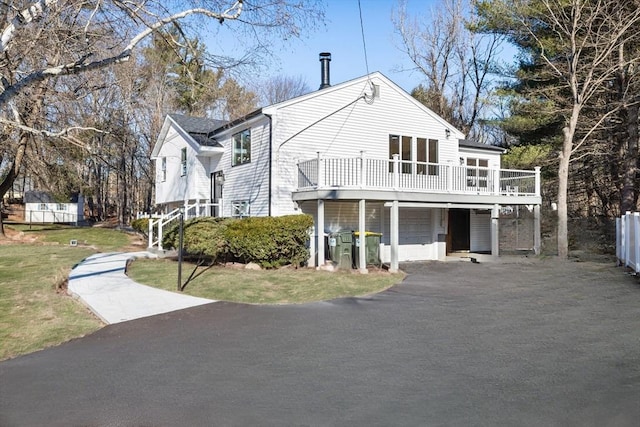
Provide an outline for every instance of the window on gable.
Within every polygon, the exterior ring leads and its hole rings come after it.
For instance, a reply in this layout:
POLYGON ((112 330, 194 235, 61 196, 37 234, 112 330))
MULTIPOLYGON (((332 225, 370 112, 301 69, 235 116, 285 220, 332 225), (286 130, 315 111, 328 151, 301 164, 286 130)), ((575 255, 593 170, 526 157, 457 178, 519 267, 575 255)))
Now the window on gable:
POLYGON ((419 174, 438 175, 438 140, 422 138, 417 138, 417 173, 419 174))
POLYGON ((400 170, 403 173, 412 173, 412 167, 411 161, 412 157, 412 137, 408 136, 390 135, 389 138, 389 159, 391 160, 389 168, 391 173, 393 170, 393 156, 398 153, 401 166, 400 170))
POLYGON ((166 157, 162 157, 161 162, 161 181, 166 181, 167 175, 167 162, 166 157))
POLYGON ((235 166, 251 162, 251 136, 250 129, 247 129, 233 135, 233 143, 232 162, 232 166, 235 166))
POLYGON ((182 147, 181 152, 181 176, 185 176, 187 173, 187 149, 182 147))

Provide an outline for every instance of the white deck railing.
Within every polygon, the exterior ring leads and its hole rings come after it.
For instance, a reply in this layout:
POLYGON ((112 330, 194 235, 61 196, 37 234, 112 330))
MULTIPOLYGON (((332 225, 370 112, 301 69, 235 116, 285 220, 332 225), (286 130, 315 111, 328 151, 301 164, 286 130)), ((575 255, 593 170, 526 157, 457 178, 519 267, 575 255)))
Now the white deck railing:
POLYGON ((392 160, 367 158, 363 155, 355 158, 331 158, 319 156, 315 159, 299 162, 298 167, 298 190, 315 189, 346 188, 417 191, 440 193, 450 193, 529 196, 540 196, 540 168, 536 167, 534 171, 520 170, 498 169, 418 162, 400 161, 396 154, 392 160))

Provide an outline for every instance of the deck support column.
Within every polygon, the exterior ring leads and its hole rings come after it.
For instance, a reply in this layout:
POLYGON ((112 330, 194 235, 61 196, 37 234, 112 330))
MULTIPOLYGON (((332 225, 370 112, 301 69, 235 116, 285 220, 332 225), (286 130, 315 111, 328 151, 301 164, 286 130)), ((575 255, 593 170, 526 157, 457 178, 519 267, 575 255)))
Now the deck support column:
POLYGON ((534 249, 533 247, 535 255, 540 255, 541 249, 541 210, 540 205, 534 205, 534 249))
POLYGON ((499 222, 500 204, 494 204, 491 215, 491 255, 495 257, 499 256, 499 222))
POLYGON ((324 235, 325 223, 324 200, 318 198, 317 203, 317 215, 316 230, 317 242, 317 266, 320 267, 325 264, 325 254, 324 235))
POLYGON ((359 250, 358 258, 359 272, 364 274, 368 273, 366 266, 366 216, 365 212, 366 206, 366 202, 364 198, 359 201, 359 234, 358 238, 359 250))
POLYGON ((398 200, 394 200, 392 203, 390 215, 390 245, 391 243, 390 252, 390 267, 389 271, 393 273, 397 272, 399 268, 399 255, 398 251, 399 241, 399 204, 398 200))

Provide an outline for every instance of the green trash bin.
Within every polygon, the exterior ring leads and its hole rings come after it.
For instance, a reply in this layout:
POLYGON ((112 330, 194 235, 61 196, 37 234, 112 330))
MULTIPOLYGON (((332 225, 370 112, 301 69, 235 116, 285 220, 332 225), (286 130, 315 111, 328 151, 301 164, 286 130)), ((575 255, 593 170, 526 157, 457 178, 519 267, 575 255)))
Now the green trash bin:
POLYGON ((343 230, 341 231, 329 234, 329 252, 330 258, 340 269, 352 269, 353 235, 351 230, 343 230))
MULTIPOLYGON (((381 266, 380 251, 380 243, 382 234, 380 233, 365 231, 365 259, 366 265, 374 265, 381 266)), ((360 232, 354 232, 354 259, 356 268, 360 268, 360 232)))

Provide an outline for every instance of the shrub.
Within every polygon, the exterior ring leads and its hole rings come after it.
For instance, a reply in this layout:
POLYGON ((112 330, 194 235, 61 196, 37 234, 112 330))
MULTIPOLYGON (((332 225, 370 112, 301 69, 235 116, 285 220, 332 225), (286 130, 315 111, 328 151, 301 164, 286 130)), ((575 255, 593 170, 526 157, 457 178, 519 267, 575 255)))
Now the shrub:
POLYGON ((242 262, 254 262, 266 268, 275 268, 288 264, 292 264, 298 266, 308 259, 309 255, 307 244, 309 237, 308 231, 313 224, 313 219, 307 215, 290 215, 281 217, 252 217, 229 223, 226 232, 226 237, 230 252, 242 262))
MULTIPOLYGON (((209 217, 201 217, 185 221, 183 228, 183 247, 185 252, 190 255, 205 256, 212 259, 214 263, 227 255, 228 251, 228 246, 226 241, 225 232, 227 225, 235 220, 209 217)), ((170 248, 177 248, 179 245, 179 224, 177 223, 171 226, 163 237, 163 247, 170 248)))
POLYGON ((139 218, 141 219, 136 219, 131 222, 131 226, 134 230, 143 234, 146 236, 148 233, 149 219, 147 218, 139 218))

